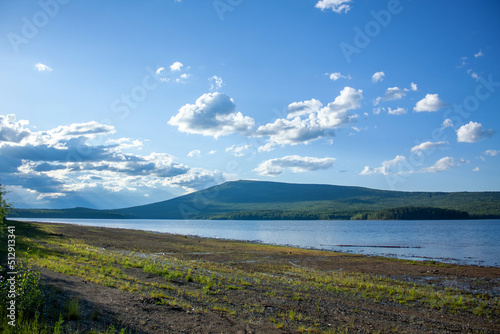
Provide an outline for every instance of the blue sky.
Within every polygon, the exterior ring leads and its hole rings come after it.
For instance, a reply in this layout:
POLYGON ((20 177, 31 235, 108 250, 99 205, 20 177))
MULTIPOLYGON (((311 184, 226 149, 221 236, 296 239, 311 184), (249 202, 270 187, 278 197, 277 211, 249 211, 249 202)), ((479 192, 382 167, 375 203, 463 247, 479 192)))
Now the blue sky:
POLYGON ((8 198, 15 206, 25 208, 64 208, 68 207, 117 208, 159 201, 232 180, 250 179, 300 183, 338 184, 407 191, 499 191, 500 143, 499 135, 500 89, 500 4, 496 1, 458 1, 278 0, 274 1, 220 0, 211 1, 171 0, 115 1, 42 0, 38 1, 2 1, 0 11, 0 181, 9 191, 8 198))

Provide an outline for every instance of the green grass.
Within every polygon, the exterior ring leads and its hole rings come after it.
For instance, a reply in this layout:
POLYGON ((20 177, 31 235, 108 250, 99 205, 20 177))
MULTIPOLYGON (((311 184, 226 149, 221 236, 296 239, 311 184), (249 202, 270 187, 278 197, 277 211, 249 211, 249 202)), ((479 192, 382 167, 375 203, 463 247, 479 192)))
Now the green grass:
MULTIPOLYGON (((259 270, 245 271, 243 267, 239 269, 231 265, 207 261, 187 260, 174 256, 96 247, 77 239, 55 237, 55 227, 43 225, 37 235, 27 231, 25 236, 19 236, 19 248, 24 257, 29 257, 33 264, 58 272, 79 277, 94 283, 119 289, 126 293, 133 293, 152 298, 159 304, 179 307, 185 310, 195 309, 200 312, 214 311, 249 320, 264 316, 275 324, 276 328, 284 328, 303 332, 321 322, 322 304, 341 298, 353 298, 366 299, 378 303, 397 303, 453 313, 464 312, 491 319, 500 316, 498 297, 474 294, 457 289, 435 287, 430 285, 405 282, 401 280, 367 274, 339 271, 329 272, 284 264, 262 263, 259 270), (269 309, 258 305, 244 306, 239 303, 239 296, 252 293, 265 300, 281 300, 297 307, 286 309, 269 309), (138 280, 129 270, 142 271, 158 279, 154 282, 138 280), (311 303, 308 308, 298 308, 303 303, 311 303), (321 301, 317 301, 309 296, 321 296, 321 301)), ((65 321, 72 321, 82 318, 78 299, 70 299, 66 306, 65 321)), ((261 245, 246 245, 247 249, 283 252, 284 248, 261 245)), ((56 317, 51 324, 35 323, 27 326, 38 326, 50 331, 58 327, 56 317)), ((36 289, 36 273, 24 281, 36 289)), ((243 253, 241 260, 247 260, 243 253)), ((235 261, 239 255, 234 253, 235 261)))

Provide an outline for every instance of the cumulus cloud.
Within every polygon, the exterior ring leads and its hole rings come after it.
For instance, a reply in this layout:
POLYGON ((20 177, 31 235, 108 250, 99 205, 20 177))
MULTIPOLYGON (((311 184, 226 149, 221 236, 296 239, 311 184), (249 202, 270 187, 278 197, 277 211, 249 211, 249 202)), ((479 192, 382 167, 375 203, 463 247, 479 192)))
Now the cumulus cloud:
POLYGON ((397 174, 401 173, 403 163, 407 162, 406 161, 406 156, 399 155, 391 160, 383 161, 380 167, 373 168, 369 166, 365 166, 363 170, 359 175, 364 175, 381 174, 386 175, 397 174))
POLYGON ((427 150, 433 149, 440 146, 446 145, 449 143, 445 141, 435 142, 427 141, 420 144, 413 147, 412 147, 411 151, 414 152, 422 151, 427 150))
POLYGON ((221 183, 226 181, 228 176, 222 172, 218 170, 212 171, 200 168, 191 168, 188 173, 181 174, 171 178, 164 180, 163 185, 168 186, 181 187, 188 192, 192 192, 203 189, 207 188, 209 186, 214 186, 221 183))
POLYGON ((286 170, 289 170, 293 173, 297 173, 327 169, 332 167, 336 159, 334 158, 327 158, 305 157, 294 155, 271 159, 263 162, 256 168, 253 170, 260 175, 269 176, 277 176, 281 174, 286 170))
POLYGON ((179 71, 181 70, 184 65, 181 62, 177 61, 175 62, 169 67, 172 72, 179 71))
MULTIPOLYGON (((16 121, 15 115, 0 116, 0 177, 4 184, 17 185, 13 188, 17 194, 32 194, 34 199, 45 205, 57 199, 57 203, 67 203, 61 200, 66 199, 68 205, 95 205, 89 200, 96 197, 96 192, 111 198, 109 194, 127 191, 131 196, 139 189, 157 189, 163 187, 181 187, 186 191, 199 188, 203 181, 219 179, 224 175, 218 172, 192 168, 177 162, 175 157, 165 153, 153 153, 146 155, 127 153, 128 149, 142 149, 142 142, 129 138, 107 138, 116 132, 114 127, 96 122, 78 123, 58 127, 48 130, 35 132, 25 128, 29 121, 16 121)), ((95 204, 99 207, 103 202, 95 204)))
POLYGON ((441 129, 449 128, 447 127, 453 127, 454 125, 452 120, 450 119, 446 119, 442 122, 441 129))
POLYGON ((383 81, 383 80, 385 77, 385 73, 381 71, 379 72, 377 72, 372 75, 372 82, 375 83, 380 82, 378 81, 383 81))
POLYGON ((197 149, 191 151, 186 155, 189 157, 201 157, 201 150, 197 149))
POLYGON ((484 153, 485 155, 493 157, 498 155, 500 152, 500 150, 486 150, 484 153))
POLYGON ((385 101, 389 101, 396 100, 403 98, 406 94, 401 88, 397 87, 391 87, 386 90, 383 100, 385 101))
POLYGON ((186 81, 191 75, 187 72, 189 72, 190 68, 189 66, 185 66, 181 62, 177 61, 168 66, 169 71, 163 66, 157 68, 155 72, 158 77, 159 77, 159 81, 166 83, 178 83, 182 84, 187 82, 186 81))
POLYGON ((224 84, 222 78, 218 76, 214 75, 208 79, 210 83, 210 90, 213 91, 218 91, 224 84))
POLYGON ((452 157, 444 157, 436 162, 433 166, 422 169, 421 172, 432 172, 432 173, 445 171, 449 169, 457 167, 457 165, 452 157))
POLYGON ((2 142, 11 142, 18 143, 25 138, 31 134, 31 131, 25 127, 30 123, 26 120, 16 121, 16 117, 13 113, 8 115, 0 115, 0 147, 2 146, 2 142))
POLYGON ((424 98, 416 103, 416 105, 413 110, 416 112, 433 112, 437 111, 442 108, 447 106, 447 104, 440 99, 439 98, 438 94, 427 94, 424 98))
POLYGON ((244 155, 243 151, 249 150, 248 149, 252 146, 248 144, 245 145, 241 145, 241 146, 236 145, 232 145, 232 146, 225 149, 226 152, 230 152, 232 154, 237 157, 240 157, 244 155))
POLYGON ((460 142, 473 143, 478 142, 486 138, 491 138, 495 133, 494 129, 485 130, 482 124, 476 122, 470 121, 469 123, 462 126, 457 130, 457 141, 460 142))
POLYGON ((321 0, 316 3, 315 7, 324 11, 328 9, 330 9, 334 12, 339 14, 343 12, 346 13, 352 8, 349 4, 353 0, 321 0))
POLYGON ((334 101, 323 107, 320 101, 314 100, 292 103, 289 107, 287 119, 278 119, 273 122, 259 127, 253 136, 268 136, 270 141, 258 149, 261 151, 268 151, 277 145, 290 145, 305 144, 323 137, 330 137, 334 135, 334 130, 354 121, 357 115, 353 115, 349 112, 360 107, 360 102, 363 97, 362 90, 357 90, 350 87, 345 87, 335 99, 334 101))
POLYGON ((335 81, 341 79, 351 79, 351 76, 349 75, 347 76, 343 75, 339 72, 336 72, 332 73, 326 73, 326 75, 328 75, 330 79, 330 80, 335 81))
POLYGON ((37 63, 36 65, 35 63, 35 67, 38 71, 43 72, 50 72, 54 70, 50 67, 46 65, 41 63, 37 63))
POLYGON ((248 133, 254 125, 254 120, 248 116, 243 116, 241 112, 236 112, 236 107, 233 99, 224 94, 216 92, 202 95, 194 104, 187 104, 179 109, 178 114, 172 117, 168 122, 169 125, 177 126, 179 131, 194 134, 200 134, 206 136, 218 137, 228 135, 235 133, 248 133))
POLYGON ((395 108, 397 109, 391 109, 389 106, 388 110, 388 114, 395 115, 402 115, 407 113, 407 110, 401 107, 395 108))
POLYGON ((324 105, 320 101, 315 99, 305 101, 297 102, 290 103, 287 110, 287 118, 292 119, 298 116, 308 115, 319 112, 320 108, 324 105))
POLYGON ((411 85, 411 86, 410 90, 413 91, 417 91, 418 89, 417 84, 416 84, 412 82, 411 85))
POLYGON ((445 171, 449 169, 454 168, 458 166, 453 158, 449 157, 445 157, 437 161, 433 166, 427 167, 423 167, 417 170, 411 165, 409 165, 405 156, 398 155, 394 159, 382 162, 381 166, 374 168, 367 165, 359 175, 372 175, 376 174, 389 175, 404 175, 420 173, 432 173, 445 171))

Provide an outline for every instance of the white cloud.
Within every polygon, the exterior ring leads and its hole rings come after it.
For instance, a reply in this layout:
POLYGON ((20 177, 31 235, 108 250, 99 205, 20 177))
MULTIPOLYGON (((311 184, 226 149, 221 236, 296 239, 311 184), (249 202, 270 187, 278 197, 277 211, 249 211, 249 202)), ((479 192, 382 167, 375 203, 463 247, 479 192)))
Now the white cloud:
POLYGON ((351 127, 354 131, 360 133, 358 132, 364 131, 368 129, 368 127, 363 127, 361 128, 353 126, 354 127, 351 127))
POLYGON ((297 102, 290 103, 287 110, 287 118, 289 119, 294 118, 298 116, 308 115, 313 113, 317 113, 323 105, 320 101, 315 99, 305 101, 297 102))
POLYGON ((445 171, 449 169, 457 167, 457 165, 452 157, 444 157, 436 162, 433 166, 426 168, 422 169, 421 172, 433 172, 431 173, 445 171))
POLYGON ((267 145, 267 150, 276 144, 283 145, 295 145, 304 143, 306 144, 323 136, 324 136, 324 131, 316 117, 310 117, 306 119, 301 119, 300 117, 296 117, 290 120, 286 119, 278 119, 273 123, 269 123, 258 128, 255 134, 257 136, 269 136, 270 140, 273 144, 267 145))
POLYGON ((226 152, 231 152, 234 156, 239 157, 243 156, 244 154, 243 152, 251 147, 251 145, 247 144, 245 145, 238 146, 236 145, 232 145, 232 146, 225 149, 226 152))
MULTIPOLYGON (((142 149, 142 141, 129 138, 105 139, 116 132, 114 127, 96 122, 78 123, 58 127, 45 131, 34 132, 25 128, 27 121, 16 121, 15 115, 0 116, 0 172, 4 183, 16 184, 23 189, 31 190, 38 195, 33 200, 46 204, 58 198, 60 204, 74 205, 87 198, 83 205, 88 205, 91 198, 104 197, 111 203, 109 192, 127 192, 131 195, 139 189, 145 190, 166 186, 180 187, 188 191, 201 186, 201 182, 219 177, 222 173, 192 168, 175 161, 175 157, 164 153, 152 153, 148 155, 131 154, 124 151, 130 149, 142 149), (66 202, 60 202, 61 198, 66 202)), ((118 200, 112 204, 117 206, 118 200)))
POLYGON ((411 89, 410 87, 411 91, 416 91, 418 90, 417 83, 416 85, 413 81, 411 84, 411 89))
POLYGON ((377 115, 381 114, 382 111, 385 111, 385 108, 383 107, 376 107, 378 108, 373 108, 373 114, 377 115))
POLYGON ((399 155, 391 160, 383 161, 380 167, 373 168, 369 166, 365 166, 363 170, 360 174, 361 175, 384 174, 382 175, 400 174, 402 170, 403 163, 407 162, 406 161, 406 156, 399 155))
POLYGON ((405 91, 409 91, 406 89, 402 89, 398 87, 391 87, 386 89, 383 99, 382 97, 378 97, 373 101, 373 105, 376 106, 382 101, 390 101, 402 99, 406 94, 405 91))
POLYGON ((202 150, 196 149, 191 151, 186 155, 189 157, 200 157, 201 155, 201 151, 202 150))
POLYGON ((484 52, 483 54, 482 50, 479 50, 478 52, 474 54, 475 59, 476 58, 484 56, 484 52))
POLYGON ((475 72, 473 72, 470 68, 468 71, 467 69, 467 74, 468 74, 474 79, 477 81, 479 81, 479 75, 475 72))
POLYGON ((499 153, 500 155, 500 150, 486 150, 484 153, 485 155, 493 157, 498 155, 499 153))
POLYGON ((408 166, 406 156, 397 155, 394 159, 382 162, 380 167, 373 168, 367 165, 359 175, 372 175, 376 174, 389 175, 402 175, 406 174, 427 173, 432 173, 445 171, 449 169, 454 168, 458 166, 452 157, 446 157, 439 160, 431 167, 425 167, 418 170, 415 170, 413 166, 408 166))
POLYGON ((331 80, 335 81, 339 79, 351 79, 351 76, 349 75, 347 76, 343 75, 339 72, 335 72, 333 73, 326 73, 326 75, 328 75, 331 80))
POLYGON ((373 99, 373 104, 374 106, 378 106, 382 100, 382 97, 377 97, 374 101, 373 99))
POLYGON ((351 8, 349 4, 353 0, 321 0, 316 3, 315 7, 320 9, 323 11, 330 9, 334 12, 339 14, 343 12, 347 13, 351 8))
POLYGON ((484 129, 482 124, 476 122, 470 121, 469 123, 461 126, 457 131, 457 141, 460 142, 473 143, 478 142, 486 138, 490 138, 494 135, 495 131, 491 129, 487 130, 484 129))
POLYGON ((181 187, 188 192, 192 192, 203 189, 207 188, 207 186, 214 186, 221 183, 226 181, 227 177, 228 176, 218 170, 211 171, 199 168, 191 168, 188 173, 181 174, 174 177, 165 179, 162 185, 167 186, 181 187))
POLYGON ((396 109, 391 109, 389 106, 388 110, 388 114, 395 115, 402 115, 407 113, 407 110, 401 107, 399 107, 396 109))
POLYGON ((478 172, 480 171, 480 168, 479 167, 476 167, 471 171, 478 172))
POLYGON ((0 115, 0 148, 3 142, 11 142, 18 143, 25 138, 30 135, 31 135, 31 131, 25 127, 30 123, 26 120, 16 121, 16 114, 10 114, 8 115, 0 115))
POLYGON ((461 57, 459 61, 459 64, 455 66, 457 67, 455 68, 461 68, 466 65, 467 65, 467 63, 468 57, 461 57))
POLYGON ((172 72, 179 71, 180 71, 183 66, 184 66, 181 62, 177 61, 175 62, 169 67, 172 72))
POLYGON ((50 67, 46 65, 41 63, 37 63, 35 66, 36 69, 41 72, 50 72, 54 70, 50 67))
POLYGON ((182 84, 186 83, 186 80, 192 75, 187 72, 190 70, 190 66, 185 66, 180 62, 177 61, 168 67, 170 71, 164 71, 167 69, 164 67, 159 67, 155 72, 160 78, 158 79, 162 82, 169 83, 178 83, 182 84))
POLYGON ((433 149, 440 146, 446 145, 449 143, 445 141, 435 142, 427 141, 425 142, 424 142, 411 148, 411 152, 421 152, 421 151, 433 149))
POLYGON ((363 97, 363 91, 359 89, 359 90, 349 87, 345 87, 335 99, 334 102, 329 103, 326 107, 322 108, 318 113, 318 118, 320 121, 322 127, 327 128, 334 128, 351 121, 348 111, 360 108, 360 102, 363 97))
POLYGON ((323 108, 320 101, 312 99, 308 101, 292 103, 289 107, 289 114, 287 119, 278 119, 274 122, 259 127, 254 135, 257 136, 270 136, 269 140, 267 144, 259 148, 259 151, 269 151, 276 145, 289 145, 306 144, 320 138, 333 136, 333 130, 352 122, 356 119, 356 115, 352 115, 349 111, 359 108, 362 97, 362 90, 357 90, 350 87, 345 87, 335 99, 335 100, 323 108))
POLYGON ((413 110, 416 112, 432 112, 437 111, 442 108, 447 106, 447 104, 441 100, 439 98, 438 94, 427 94, 424 98, 416 103, 416 105, 413 110))
POLYGON ((382 71, 378 72, 377 72, 372 75, 372 82, 375 83, 382 81, 385 77, 385 73, 382 71))
POLYGON ((326 158, 304 157, 296 155, 289 156, 286 156, 282 158, 277 158, 264 161, 258 167, 253 170, 260 175, 269 176, 277 176, 281 174, 286 170, 290 170, 292 173, 296 173, 328 169, 332 167, 336 159, 334 158, 326 158))
POLYGON ((240 133, 247 134, 254 125, 254 121, 251 117, 243 116, 240 112, 236 112, 236 108, 233 99, 224 94, 216 92, 202 95, 194 104, 187 104, 179 109, 178 114, 172 117, 168 122, 169 125, 177 126, 179 131, 189 133, 216 137, 228 135, 235 133, 240 133))
POLYGON ((108 139, 105 144, 110 146, 110 150, 117 150, 119 151, 129 149, 136 149, 140 150, 143 148, 143 144, 144 143, 139 140, 137 140, 129 138, 121 138, 117 139, 108 139))
POLYGON ((441 127, 441 129, 444 129, 449 127, 453 127, 454 125, 452 120, 450 119, 445 119, 442 124, 441 127))
POLYGON ((210 83, 210 90, 213 91, 218 91, 224 84, 222 78, 218 76, 214 75, 208 79, 210 83))
POLYGON ((385 101, 389 101, 396 100, 403 98, 406 94, 403 90, 398 87, 391 87, 386 90, 383 100, 385 101))

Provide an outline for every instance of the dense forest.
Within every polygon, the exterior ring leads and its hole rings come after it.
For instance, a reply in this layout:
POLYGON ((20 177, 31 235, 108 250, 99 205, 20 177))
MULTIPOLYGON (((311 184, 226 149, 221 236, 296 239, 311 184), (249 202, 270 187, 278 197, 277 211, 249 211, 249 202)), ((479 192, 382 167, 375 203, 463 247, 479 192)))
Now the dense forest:
POLYGON ((462 211, 429 207, 400 207, 398 208, 386 209, 370 213, 358 214, 351 218, 355 220, 436 220, 459 219, 469 219, 469 213, 462 211))

